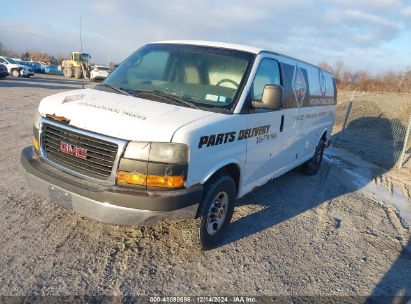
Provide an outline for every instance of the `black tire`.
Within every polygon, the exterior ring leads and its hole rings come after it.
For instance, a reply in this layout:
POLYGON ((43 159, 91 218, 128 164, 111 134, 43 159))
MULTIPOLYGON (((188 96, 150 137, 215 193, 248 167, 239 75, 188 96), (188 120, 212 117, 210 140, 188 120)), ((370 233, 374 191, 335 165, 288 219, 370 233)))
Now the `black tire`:
POLYGON ((82 77, 82 71, 80 67, 76 67, 74 71, 74 78, 77 79, 81 79, 82 77))
POLYGON ((213 248, 221 242, 226 231, 230 223, 233 214, 236 197, 236 186, 234 181, 230 176, 223 174, 218 174, 205 184, 204 190, 204 194, 201 206, 201 218, 199 224, 199 239, 200 245, 203 250, 208 250, 213 248))
POLYGON ((20 71, 16 69, 12 69, 11 71, 11 75, 14 77, 20 77, 20 71))
POLYGON ((317 146, 314 154, 312 158, 305 162, 301 167, 301 169, 304 174, 312 176, 318 173, 319 170, 322 162, 324 151, 326 146, 326 142, 322 139, 321 139, 317 146))
POLYGON ((63 73, 66 78, 71 78, 73 76, 73 72, 71 68, 67 68, 67 67, 63 69, 63 73))

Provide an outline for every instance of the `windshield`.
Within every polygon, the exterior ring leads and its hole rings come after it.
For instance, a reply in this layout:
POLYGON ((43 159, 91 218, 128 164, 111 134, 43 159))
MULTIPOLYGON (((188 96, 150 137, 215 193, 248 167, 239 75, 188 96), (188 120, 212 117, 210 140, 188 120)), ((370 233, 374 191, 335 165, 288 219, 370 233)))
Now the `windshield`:
POLYGON ((81 56, 82 61, 89 61, 91 59, 91 55, 86 53, 82 53, 81 56))
MULTIPOLYGON (((118 68, 114 70, 104 83, 113 87, 122 89, 133 95, 143 92, 159 92, 173 95, 198 106, 205 107, 232 109, 241 90, 245 77, 256 55, 244 52, 210 47, 172 44, 150 44, 140 49, 127 58, 118 68)), ((157 101, 164 101, 163 99, 157 101)))
POLYGON ((4 58, 10 63, 13 64, 20 64, 18 62, 11 58, 7 57, 4 58))

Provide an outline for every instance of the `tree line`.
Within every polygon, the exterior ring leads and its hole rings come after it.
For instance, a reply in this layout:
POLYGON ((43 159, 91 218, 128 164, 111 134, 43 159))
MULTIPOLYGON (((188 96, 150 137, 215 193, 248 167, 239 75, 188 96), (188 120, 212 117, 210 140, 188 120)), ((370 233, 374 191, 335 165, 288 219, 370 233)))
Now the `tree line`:
POLYGON ((28 51, 28 50, 22 53, 17 52, 13 49, 4 47, 2 43, 0 41, 0 56, 4 56, 13 58, 17 58, 21 59, 25 61, 38 61, 50 64, 60 65, 63 59, 70 58, 70 55, 65 56, 60 54, 56 56, 46 53, 44 53, 36 51, 28 51))
POLYGON ((372 74, 365 70, 354 71, 341 61, 337 61, 333 66, 325 62, 318 63, 320 67, 334 74, 337 85, 337 89, 342 90, 355 90, 360 91, 383 92, 411 93, 411 67, 408 67, 404 72, 394 71, 387 71, 376 74, 372 74))

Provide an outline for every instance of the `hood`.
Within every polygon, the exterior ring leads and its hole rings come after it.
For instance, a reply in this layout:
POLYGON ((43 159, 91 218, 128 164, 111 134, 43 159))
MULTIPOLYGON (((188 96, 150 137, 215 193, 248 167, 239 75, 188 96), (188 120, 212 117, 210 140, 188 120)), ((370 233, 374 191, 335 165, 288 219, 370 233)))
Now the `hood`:
POLYGON ((191 122, 215 114, 210 112, 167 104, 124 95, 91 89, 81 89, 57 94, 44 98, 39 105, 39 112, 43 117, 49 114, 64 117, 69 120, 69 125, 78 128, 126 140, 170 142, 174 133, 178 128, 191 122))
POLYGON ((19 64, 15 64, 9 63, 5 65, 8 66, 10 68, 21 68, 23 67, 19 64))

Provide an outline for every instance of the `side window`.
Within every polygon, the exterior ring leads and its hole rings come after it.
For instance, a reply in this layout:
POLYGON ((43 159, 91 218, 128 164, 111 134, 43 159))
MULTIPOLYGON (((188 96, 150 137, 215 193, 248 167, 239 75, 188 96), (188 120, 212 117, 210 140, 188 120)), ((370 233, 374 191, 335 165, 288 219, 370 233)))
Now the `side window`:
POLYGON ((271 84, 275 84, 280 85, 280 76, 279 67, 277 61, 273 59, 265 58, 260 63, 254 79, 253 84, 251 88, 251 98, 254 100, 261 100, 263 92, 265 85, 271 84))
POLYGON ((5 63, 5 60, 2 58, 0 58, 0 63, 5 63))

